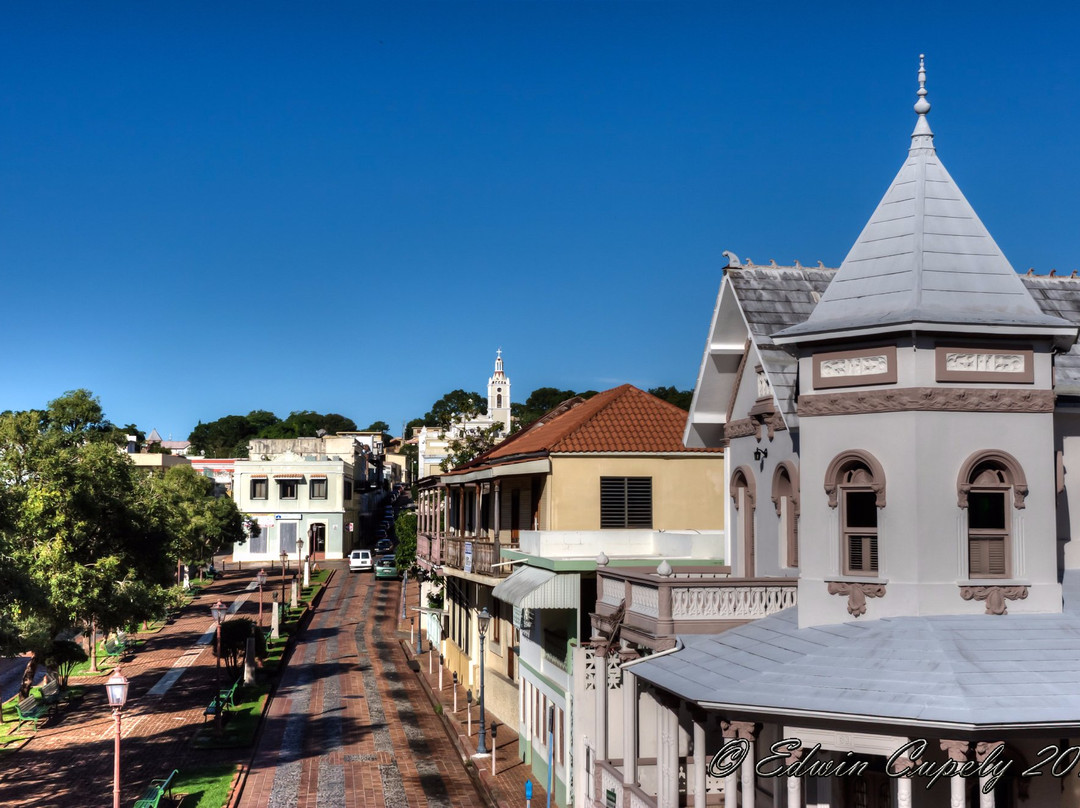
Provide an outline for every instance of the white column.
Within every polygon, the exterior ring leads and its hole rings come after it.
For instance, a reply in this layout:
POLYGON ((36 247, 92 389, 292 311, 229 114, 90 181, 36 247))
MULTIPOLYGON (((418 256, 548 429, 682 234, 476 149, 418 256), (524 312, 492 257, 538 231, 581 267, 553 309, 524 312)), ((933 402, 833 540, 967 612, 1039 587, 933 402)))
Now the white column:
POLYGON ((700 808, 705 805, 707 788, 706 771, 707 764, 706 759, 706 731, 705 724, 708 716, 703 711, 695 710, 693 716, 693 764, 694 780, 693 784, 694 804, 695 808, 700 808))
MULTIPOLYGON (((787 808, 800 808, 802 797, 802 778, 798 776, 788 776, 786 779, 787 801, 787 808)), ((802 756, 804 752, 804 748, 798 748, 790 752, 786 761, 789 765, 798 761, 802 756)))
POLYGON ((742 762, 741 768, 742 808, 755 808, 755 769, 756 761, 754 751, 754 745, 757 727, 753 722, 732 722, 732 726, 736 731, 738 738, 747 740, 749 747, 748 752, 742 762))
POLYGON ((638 698, 637 679, 636 675, 624 668, 622 685, 623 703, 623 732, 624 738, 623 742, 624 756, 623 781, 625 785, 637 785, 638 729, 638 698))
MULTIPOLYGON (((947 753, 948 759, 962 765, 968 758, 968 753, 970 744, 966 741, 940 740, 940 748, 947 753)), ((966 791, 966 783, 965 778, 959 775, 953 775, 950 779, 950 808, 967 808, 966 791)))
MULTIPOLYGON (((979 782, 979 808, 995 808, 995 797, 992 789, 987 789, 989 778, 988 776, 981 776, 979 782)), ((1003 741, 995 742, 980 742, 976 745, 975 754, 976 761, 981 764, 990 756, 994 749, 1002 745, 1003 741)))
POLYGON ((676 702, 668 693, 657 692, 657 808, 678 808, 678 719, 675 710, 676 702))
MULTIPOLYGON (((724 800, 725 808, 736 808, 737 804, 738 778, 738 774, 734 771, 723 778, 724 800)), ((723 738, 725 744, 731 740, 736 738, 737 732, 735 725, 731 722, 723 721, 721 723, 723 738)))
POLYGON ((597 760, 608 760, 608 752, 607 735, 608 731, 607 710, 607 668, 608 664, 607 645, 596 648, 596 688, 596 736, 595 747, 597 760))

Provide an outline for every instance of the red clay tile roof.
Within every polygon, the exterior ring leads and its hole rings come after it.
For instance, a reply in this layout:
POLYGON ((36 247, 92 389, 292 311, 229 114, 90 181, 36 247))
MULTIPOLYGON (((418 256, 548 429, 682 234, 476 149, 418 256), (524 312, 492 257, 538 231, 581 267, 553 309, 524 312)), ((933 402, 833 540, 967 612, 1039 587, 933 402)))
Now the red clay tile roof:
POLYGON ((718 452, 720 449, 687 449, 681 441, 688 413, 628 383, 598 394, 550 420, 543 419, 499 445, 483 457, 485 464, 522 454, 541 453, 596 453, 617 452, 650 453, 718 452))

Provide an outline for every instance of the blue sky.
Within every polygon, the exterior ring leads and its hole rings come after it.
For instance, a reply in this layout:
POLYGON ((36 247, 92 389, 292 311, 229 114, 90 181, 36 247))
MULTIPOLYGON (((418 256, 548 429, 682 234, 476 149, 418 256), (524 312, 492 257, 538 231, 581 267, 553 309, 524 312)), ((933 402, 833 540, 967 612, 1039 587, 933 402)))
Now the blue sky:
POLYGON ((452 388, 482 389, 501 346, 517 401, 539 386, 604 389, 619 384, 693 386, 727 249, 758 262, 839 264, 903 160, 914 121, 917 57, 925 51, 938 153, 1017 270, 1080 268, 1078 109, 1080 61, 1074 38, 1079 13, 1067 5, 940 4, 922 14, 908 4, 557 2, 481 3, 92 3, 8 4, 0 31, 0 251, 6 295, 1 409, 36 407, 72 388, 87 387, 99 396, 110 419, 184 438, 196 422, 257 409, 339 411, 363 426, 378 418, 399 427, 452 388))

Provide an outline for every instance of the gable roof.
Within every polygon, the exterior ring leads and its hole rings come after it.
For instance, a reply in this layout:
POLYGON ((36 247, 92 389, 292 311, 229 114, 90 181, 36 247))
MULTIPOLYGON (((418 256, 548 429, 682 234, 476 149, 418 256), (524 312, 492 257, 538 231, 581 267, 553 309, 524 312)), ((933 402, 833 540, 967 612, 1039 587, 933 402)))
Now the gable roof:
POLYGON ((1071 324, 1040 309, 938 157, 926 116, 931 106, 925 99, 925 73, 920 65, 920 98, 915 108, 919 115, 908 156, 817 306, 804 323, 786 328, 775 336, 781 343, 809 337, 824 338, 855 330, 878 332, 895 327, 940 325, 1026 333, 1049 332, 1066 339, 1071 324))
POLYGON ((630 384, 624 384, 577 403, 569 402, 569 408, 552 418, 546 416, 502 443, 481 458, 484 463, 500 462, 523 455, 570 453, 682 453, 718 450, 689 449, 682 444, 682 436, 687 417, 687 412, 630 384))
POLYGON ((737 295, 748 328, 760 356, 763 369, 772 387, 785 422, 790 428, 797 424, 795 403, 797 359, 773 341, 772 334, 783 329, 806 321, 829 286, 837 270, 826 268, 809 269, 800 267, 758 268, 743 267, 733 271, 729 269, 727 277, 737 295))

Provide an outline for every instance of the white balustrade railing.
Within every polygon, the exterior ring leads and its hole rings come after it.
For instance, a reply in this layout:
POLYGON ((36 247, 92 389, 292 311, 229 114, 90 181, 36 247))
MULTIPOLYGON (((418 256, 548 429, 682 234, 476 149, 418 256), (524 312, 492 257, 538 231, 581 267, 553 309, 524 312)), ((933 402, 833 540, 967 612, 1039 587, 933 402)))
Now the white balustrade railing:
POLYGON ((757 619, 797 604, 797 588, 792 586, 746 585, 742 586, 696 587, 672 587, 672 619, 757 619))
POLYGON ((659 597, 657 588, 635 583, 631 585, 631 603, 630 610, 642 614, 653 617, 659 617, 659 597))

